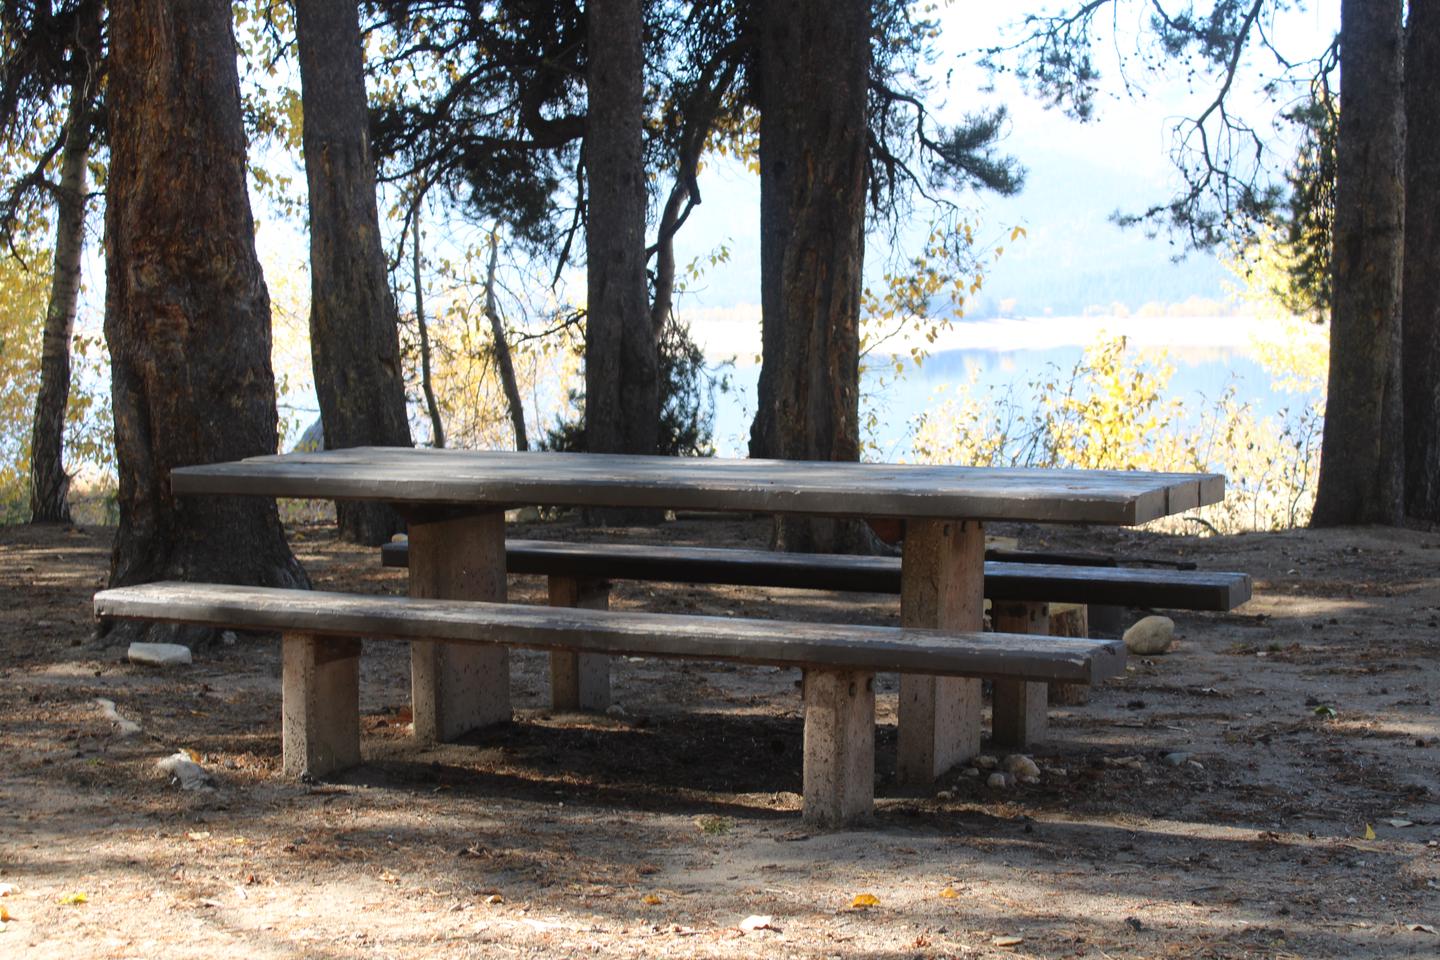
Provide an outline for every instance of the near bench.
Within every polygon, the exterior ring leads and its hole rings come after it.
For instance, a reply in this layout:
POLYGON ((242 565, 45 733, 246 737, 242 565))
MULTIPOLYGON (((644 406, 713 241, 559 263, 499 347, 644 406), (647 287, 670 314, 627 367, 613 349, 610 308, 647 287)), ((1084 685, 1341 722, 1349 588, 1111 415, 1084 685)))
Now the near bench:
MULTIPOLYGON (((793 554, 751 549, 520 540, 506 540, 506 566, 508 573, 548 576, 551 606, 607 608, 609 580, 630 580, 901 594, 901 560, 893 557, 793 554)), ((1127 606, 1228 612, 1251 597, 1251 578, 1241 573, 986 560, 984 567, 984 596, 991 601, 994 629, 1012 634, 1061 632, 1051 625, 1049 603, 1127 606)), ((1048 684, 998 677, 993 686, 992 739, 997 745, 1020 748, 1045 738, 1048 684)), ((557 709, 603 710, 610 702, 608 663, 603 657, 565 652, 551 656, 552 704, 557 709)), ((382 563, 389 567, 407 567, 410 545, 399 542, 382 546, 382 563)))
POLYGON ((323 776, 360 762, 358 695, 360 638, 527 647, 577 654, 638 655, 765 664, 802 669, 804 707, 803 813, 806 821, 822 825, 847 823, 872 812, 874 784, 874 672, 884 670, 913 674, 1033 682, 1097 683, 1122 672, 1126 654, 1120 642, 1043 636, 810 623, 366 595, 226 585, 163 582, 101 591, 93 600, 98 617, 198 624, 218 628, 282 633, 282 768, 287 775, 323 776))

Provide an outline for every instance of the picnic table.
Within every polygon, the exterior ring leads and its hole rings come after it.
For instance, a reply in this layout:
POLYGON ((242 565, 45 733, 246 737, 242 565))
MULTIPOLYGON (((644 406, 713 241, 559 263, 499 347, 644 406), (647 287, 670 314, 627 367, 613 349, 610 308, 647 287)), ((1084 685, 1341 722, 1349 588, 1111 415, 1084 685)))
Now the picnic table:
MULTIPOLYGON (((1019 521, 1122 525, 1143 523, 1221 500, 1224 477, 1204 474, 690 458, 593 454, 468 451, 421 448, 354 448, 270 456, 176 469, 171 478, 173 492, 182 495, 240 495, 390 502, 409 523, 409 594, 417 598, 496 601, 506 600, 505 509, 522 506, 651 508, 750 513, 788 513, 902 523, 901 624, 956 633, 979 632, 983 621, 985 521, 1019 521)), ((416 737, 447 742, 474 728, 511 718, 507 648, 426 640, 412 642, 412 702, 416 737)), ((901 673, 897 773, 902 782, 927 783, 980 748, 980 679, 901 673)))

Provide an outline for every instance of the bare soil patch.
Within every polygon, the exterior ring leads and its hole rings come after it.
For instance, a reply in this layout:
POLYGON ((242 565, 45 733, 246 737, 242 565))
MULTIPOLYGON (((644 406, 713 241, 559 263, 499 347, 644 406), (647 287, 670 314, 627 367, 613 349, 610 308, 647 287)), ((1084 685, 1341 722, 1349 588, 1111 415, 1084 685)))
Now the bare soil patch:
MULTIPOLYGON (((998 792, 957 773, 917 796, 893 784, 895 677, 881 677, 877 821, 867 829, 812 835, 798 821, 801 721, 793 671, 625 659, 613 667, 619 717, 548 713, 542 656, 512 653, 517 721, 453 745, 421 750, 407 738, 408 654, 402 644, 368 643, 361 663, 366 764, 337 782, 311 785, 279 781, 279 642, 251 636, 198 654, 190 668, 142 669, 93 637, 88 600, 106 576, 112 530, 10 527, 0 529, 0 887, 5 915, 0 957, 772 957, 1437 957, 1440 942, 1440 534, 1374 529, 1195 538, 1110 530, 1007 528, 1025 547, 1104 550, 1123 558, 1180 559, 1254 575, 1256 599, 1230 615, 1176 614, 1178 647, 1167 656, 1132 660, 1127 676, 1096 690, 1089 706, 1052 708, 1053 741, 1035 752, 1043 781, 998 792), (215 791, 182 792, 154 767, 157 759, 191 749, 218 779, 215 791), (97 701, 104 698, 144 732, 121 738, 97 701), (748 915, 770 915, 771 929, 740 931, 748 915), (1171 766, 1162 758, 1179 751, 1195 762, 1171 766), (852 907, 867 892, 877 905, 852 907)), ((886 623, 897 619, 896 598, 790 591, 619 584, 617 607, 886 623)), ((402 593, 404 573, 381 570, 375 551, 336 543, 323 526, 294 527, 294 547, 319 587, 402 593)), ((764 522, 687 520, 652 529, 599 531, 564 521, 519 527, 517 536, 760 545, 764 522)), ((540 601, 540 580, 512 578, 512 597, 540 601)))

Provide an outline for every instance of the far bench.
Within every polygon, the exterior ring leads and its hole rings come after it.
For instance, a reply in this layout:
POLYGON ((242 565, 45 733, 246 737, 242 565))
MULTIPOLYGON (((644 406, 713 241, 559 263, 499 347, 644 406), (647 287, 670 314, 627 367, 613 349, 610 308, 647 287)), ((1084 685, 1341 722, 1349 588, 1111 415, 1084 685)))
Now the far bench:
MULTIPOLYGON (((521 540, 506 541, 506 565, 509 573, 548 576, 550 605, 606 609, 611 579, 899 594, 901 590, 901 560, 894 557, 783 553, 752 549, 521 540)), ((1251 598, 1251 577, 1242 573, 986 560, 984 594, 992 603, 992 622, 997 630, 1014 634, 1035 633, 1086 635, 1084 620, 1065 629, 1051 622, 1050 604, 1107 605, 1228 612, 1251 598)), ((1048 685, 1001 679, 994 684, 991 740, 998 746, 1021 748, 1045 738, 1048 685)), ((607 659, 567 653, 551 655, 552 705, 557 709, 603 710, 611 702, 607 659)), ((408 567, 409 543, 397 542, 381 547, 383 566, 408 567)))
POLYGON ((804 706, 803 813, 806 822, 828 826, 851 822, 872 812, 874 789, 874 672, 883 670, 926 675, 993 678, 997 681, 1095 683, 1120 674, 1125 662, 1124 644, 1114 641, 996 633, 956 633, 904 628, 827 624, 351 594, 226 585, 163 582, 101 591, 93 599, 98 617, 181 623, 282 634, 282 769, 287 776, 325 776, 360 762, 358 693, 360 637, 403 641, 481 644, 536 648, 573 654, 634 655, 765 664, 802 669, 804 706))

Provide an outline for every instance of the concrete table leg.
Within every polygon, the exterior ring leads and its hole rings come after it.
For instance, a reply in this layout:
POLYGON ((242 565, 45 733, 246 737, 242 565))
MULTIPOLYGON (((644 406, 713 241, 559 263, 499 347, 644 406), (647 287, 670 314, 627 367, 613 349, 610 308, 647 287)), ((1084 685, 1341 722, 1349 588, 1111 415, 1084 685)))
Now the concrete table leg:
POLYGON ((282 639, 282 773, 288 777, 324 777, 360 762, 359 712, 358 708, 360 640, 352 638, 320 637, 304 633, 285 633, 282 639))
MULTIPOLYGON (((1021 749, 1044 740, 1047 732, 1048 684, 1010 678, 993 680, 992 715, 992 741, 995 746, 1013 749, 1021 749)), ((991 609, 992 623, 996 632, 1027 634, 1043 634, 1049 629, 1049 604, 1038 602, 994 602, 991 609)))
POLYGON ((835 827, 852 823, 872 815, 874 795, 874 695, 873 672, 811 668, 804 672, 803 821, 814 826, 835 827))
MULTIPOLYGON (((983 525, 976 521, 924 521, 907 521, 902 560, 901 609, 903 626, 957 631, 980 631, 983 625, 984 549, 983 525)), ((902 784, 926 787, 949 768, 979 753, 982 728, 981 685, 979 679, 901 675, 900 686, 897 775, 902 784)))
MULTIPOLYGON (((499 646, 456 644, 426 641, 411 644, 412 678, 412 703, 415 737, 423 742, 449 742, 474 729, 511 719, 508 648, 499 646)), ((409 524, 409 591, 410 597, 504 602, 507 594, 503 511, 493 511, 448 517, 411 516, 409 524)))
MULTIPOLYGON (((578 710, 604 712, 611 704, 609 665, 610 659, 607 655, 552 650, 550 658, 551 696, 552 709, 570 711, 578 710)), ((548 599, 551 606, 608 610, 609 581, 550 575, 548 582, 548 599)))

